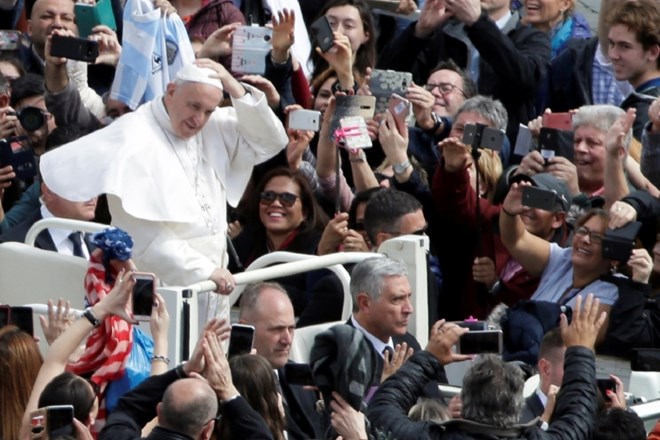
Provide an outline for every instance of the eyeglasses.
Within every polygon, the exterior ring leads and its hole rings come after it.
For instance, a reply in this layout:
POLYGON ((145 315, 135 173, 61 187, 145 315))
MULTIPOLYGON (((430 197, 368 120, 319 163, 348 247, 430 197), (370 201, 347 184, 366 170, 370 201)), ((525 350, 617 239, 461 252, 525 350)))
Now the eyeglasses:
POLYGON ((436 84, 432 83, 427 83, 424 87, 427 91, 432 92, 436 88, 438 88, 441 94, 445 95, 449 94, 455 90, 456 90, 463 95, 465 95, 462 89, 450 83, 441 82, 436 84))
POLYGON ((264 205, 269 205, 273 203, 278 198, 282 206, 287 208, 292 207, 295 203, 299 196, 288 192, 278 193, 271 191, 264 191, 260 193, 260 203, 264 205))
POLYGON ((101 394, 101 391, 99 385, 93 381, 89 379, 85 379, 86 382, 92 387, 93 391, 93 395, 90 403, 87 410, 84 414, 89 414, 91 411, 97 398, 100 398, 101 394))
POLYGON ((600 233, 589 230, 586 226, 580 226, 575 232, 575 236, 580 237, 589 236, 590 241, 594 244, 601 244, 604 238, 604 235, 600 233))

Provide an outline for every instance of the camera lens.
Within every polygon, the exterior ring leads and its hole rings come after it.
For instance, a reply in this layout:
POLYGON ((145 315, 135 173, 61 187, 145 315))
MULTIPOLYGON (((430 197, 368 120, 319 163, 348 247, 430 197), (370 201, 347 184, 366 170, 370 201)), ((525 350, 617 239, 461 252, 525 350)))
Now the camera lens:
POLYGON ((32 132, 37 130, 43 126, 45 122, 45 118, 40 109, 35 107, 25 107, 18 115, 19 121, 24 129, 29 132, 32 132))

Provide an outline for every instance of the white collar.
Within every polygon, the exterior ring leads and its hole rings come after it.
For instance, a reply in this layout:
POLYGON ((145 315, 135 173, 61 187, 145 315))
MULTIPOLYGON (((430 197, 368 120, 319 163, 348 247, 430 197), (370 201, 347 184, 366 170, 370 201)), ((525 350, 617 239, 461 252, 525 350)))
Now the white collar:
POLYGON ((546 407, 548 399, 547 395, 539 388, 537 388, 536 393, 544 408, 546 407))
POLYGON ((505 27, 512 15, 511 11, 507 11, 507 13, 502 17, 495 22, 495 23, 500 30, 501 30, 505 27))
POLYGON ((359 330, 363 332, 364 336, 369 340, 374 348, 378 353, 382 357, 384 357, 383 352, 386 347, 388 347, 394 350, 393 339, 390 337, 387 343, 385 343, 370 333, 363 327, 360 325, 353 315, 351 315, 351 321, 354 327, 359 330))

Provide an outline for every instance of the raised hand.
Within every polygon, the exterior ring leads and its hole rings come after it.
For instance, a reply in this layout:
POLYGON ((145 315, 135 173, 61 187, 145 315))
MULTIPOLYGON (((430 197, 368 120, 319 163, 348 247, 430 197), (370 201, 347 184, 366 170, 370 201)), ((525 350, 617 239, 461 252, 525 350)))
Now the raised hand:
POLYGON ((451 13, 446 8, 446 0, 427 0, 424 4, 420 12, 420 16, 415 26, 415 36, 419 38, 427 38, 430 34, 450 17, 451 13))
POLYGON ((408 347, 407 343, 404 343, 396 345, 390 359, 390 354, 389 350, 384 352, 384 358, 383 371, 381 377, 381 383, 396 372, 413 354, 414 350, 408 347))
POLYGON ((277 62, 283 63, 287 61, 290 47, 295 43, 295 16, 293 10, 288 9, 284 9, 273 14, 272 21, 273 36, 272 39, 272 57, 277 62))
POLYGON ((67 329, 75 319, 74 315, 70 310, 70 303, 60 298, 58 301, 57 307, 55 308, 52 300, 48 300, 48 318, 39 315, 39 321, 48 345, 49 345, 67 329))
POLYGON ((224 56, 230 55, 232 50, 232 39, 233 33, 241 24, 240 22, 236 22, 221 27, 215 30, 206 40, 196 54, 198 58, 206 58, 217 59, 224 56))
POLYGON ((106 64, 114 66, 117 66, 122 50, 116 32, 104 25, 99 25, 92 28, 92 33, 89 37, 90 40, 97 41, 99 45, 99 55, 94 64, 106 64))
POLYGON ((593 350, 600 329, 604 323, 607 316, 606 312, 598 313, 600 302, 597 298, 594 298, 594 293, 589 293, 583 303, 583 297, 578 294, 572 320, 569 326, 566 316, 562 313, 560 323, 562 338, 566 347, 579 346, 583 346, 593 350))
POLYGON ((426 350, 435 356, 442 366, 453 362, 468 360, 472 357, 468 355, 457 354, 452 351, 452 347, 457 343, 461 335, 469 331, 468 329, 460 327, 456 324, 447 322, 443 319, 435 323, 432 328, 426 350))

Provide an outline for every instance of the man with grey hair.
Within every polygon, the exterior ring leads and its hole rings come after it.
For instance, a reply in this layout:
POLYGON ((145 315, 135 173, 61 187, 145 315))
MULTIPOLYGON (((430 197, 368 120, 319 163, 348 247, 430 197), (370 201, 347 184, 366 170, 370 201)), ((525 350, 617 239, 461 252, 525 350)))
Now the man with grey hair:
MULTIPOLYGON (((607 169, 614 170, 620 168, 622 177, 628 148, 632 138, 631 123, 626 122, 629 116, 620 108, 610 104, 582 106, 573 116, 573 160, 556 155, 546 160, 539 151, 532 151, 524 157, 515 174, 521 173, 530 176, 540 173, 549 173, 565 182, 576 203, 581 205, 591 196, 605 196, 608 205, 613 203, 618 197, 610 195, 614 181, 606 179, 607 169), (616 148, 612 144, 612 154, 607 154, 608 138, 617 143, 616 148), (619 138, 620 131, 626 134, 619 138)), ((634 119, 634 112, 630 111, 629 115, 634 119)))
POLYGON ((406 266, 401 262, 386 258, 375 257, 364 260, 356 265, 351 272, 350 289, 353 301, 353 313, 346 324, 361 330, 379 356, 377 367, 379 372, 377 376, 383 380, 393 373, 413 352, 422 349, 412 334, 407 332, 408 319, 413 312, 411 301, 412 291, 408 278, 406 266))
POLYGON ((556 403, 554 416, 547 431, 539 430, 536 419, 525 425, 517 425, 523 402, 524 381, 522 372, 518 367, 506 364, 496 356, 488 355, 478 359, 466 374, 461 392, 462 406, 462 419, 455 419, 442 423, 412 421, 407 416, 408 411, 416 402, 426 380, 444 370, 444 366, 452 362, 466 360, 469 356, 457 354, 451 349, 468 330, 442 320, 433 325, 427 349, 415 354, 387 381, 379 388, 369 406, 367 415, 373 430, 385 432, 395 438, 462 439, 513 439, 557 440, 569 438, 573 440, 590 440, 598 407, 598 392, 595 386, 595 366, 594 345, 599 331, 606 319, 606 313, 598 313, 599 301, 589 294, 584 302, 579 295, 571 323, 562 314, 561 323, 562 337, 566 346, 564 379, 556 403))
MULTIPOLYGON (((227 229, 226 203, 235 205, 243 195, 254 165, 272 157, 286 145, 287 137, 281 122, 268 106, 264 94, 253 87, 240 83, 220 64, 207 59, 201 59, 180 69, 174 82, 168 84, 166 94, 149 102, 105 128, 43 155, 40 164, 43 180, 56 194, 73 201, 87 200, 96 195, 106 192, 113 224, 127 231, 134 238, 133 259, 140 269, 155 273, 167 285, 187 285, 208 279, 215 282, 219 293, 228 294, 236 284, 227 269, 226 235, 227 229), (230 96, 233 106, 218 108, 224 92, 230 96)), ((201 294, 199 303, 202 323, 219 308, 221 315, 229 316, 227 300, 201 294)))

